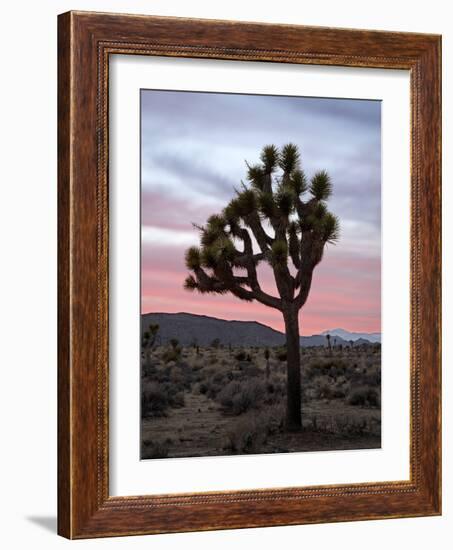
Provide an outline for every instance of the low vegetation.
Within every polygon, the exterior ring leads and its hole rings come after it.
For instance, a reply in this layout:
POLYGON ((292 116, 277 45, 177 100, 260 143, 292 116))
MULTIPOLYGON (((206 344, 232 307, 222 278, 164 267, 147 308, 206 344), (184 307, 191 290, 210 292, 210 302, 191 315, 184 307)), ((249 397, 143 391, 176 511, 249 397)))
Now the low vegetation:
POLYGON ((286 350, 282 348, 261 348, 257 347, 237 348, 225 347, 217 340, 209 347, 201 347, 195 344, 184 348, 177 340, 146 350, 142 363, 142 386, 141 405, 142 427, 142 458, 161 458, 181 456, 198 456, 380 447, 380 346, 375 344, 341 348, 333 346, 325 347, 301 348, 302 406, 302 430, 296 433, 286 431, 285 422, 286 390, 286 350))

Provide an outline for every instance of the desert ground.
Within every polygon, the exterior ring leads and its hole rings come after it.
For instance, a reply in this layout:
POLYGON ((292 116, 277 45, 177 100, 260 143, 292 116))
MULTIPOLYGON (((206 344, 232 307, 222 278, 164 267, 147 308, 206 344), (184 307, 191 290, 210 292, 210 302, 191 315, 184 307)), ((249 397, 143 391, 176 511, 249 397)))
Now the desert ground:
POLYGON ((381 444, 380 385, 381 379, 381 351, 379 343, 329 348, 321 346, 301 349, 302 397, 302 431, 292 432, 285 431, 286 370, 286 353, 284 348, 224 347, 215 342, 209 347, 190 346, 182 347, 175 339, 168 344, 147 351, 142 360, 141 439, 141 459, 156 458, 214 456, 225 455, 379 448, 381 444))

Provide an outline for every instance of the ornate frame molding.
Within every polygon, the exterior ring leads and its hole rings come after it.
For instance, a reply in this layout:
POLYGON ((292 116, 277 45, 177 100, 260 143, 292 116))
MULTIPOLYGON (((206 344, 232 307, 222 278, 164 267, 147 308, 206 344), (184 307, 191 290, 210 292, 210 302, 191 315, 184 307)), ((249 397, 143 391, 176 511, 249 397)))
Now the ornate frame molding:
POLYGON ((59 16, 59 170, 59 510, 58 529, 61 536, 76 538, 369 519, 440 514, 441 484, 440 381, 440 208, 441 204, 440 65, 440 37, 431 35, 156 17, 70 12, 59 16), (410 481, 327 486, 127 497, 109 497, 108 480, 108 109, 109 56, 113 54, 170 56, 385 68, 411 71, 411 426, 410 481))

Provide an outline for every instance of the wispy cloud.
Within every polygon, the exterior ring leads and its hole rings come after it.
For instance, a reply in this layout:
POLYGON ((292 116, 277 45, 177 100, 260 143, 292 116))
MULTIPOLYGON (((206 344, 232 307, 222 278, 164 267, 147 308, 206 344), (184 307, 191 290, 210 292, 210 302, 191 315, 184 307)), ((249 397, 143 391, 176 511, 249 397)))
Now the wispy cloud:
MULTIPOLYGON (((315 332, 338 325, 355 330, 380 330, 381 162, 380 135, 380 102, 372 101, 160 91, 142 91, 142 310, 179 311, 184 309, 197 313, 215 314, 227 318, 253 318, 278 328, 282 328, 281 315, 258 304, 244 304, 230 296, 196 296, 183 291, 182 284, 185 276, 184 249, 197 241, 198 235, 191 222, 202 225, 210 214, 220 211, 231 197, 245 175, 245 159, 256 163, 262 146, 268 143, 279 145, 292 141, 300 147, 303 167, 309 178, 318 170, 327 168, 333 181, 335 191, 328 205, 341 219, 341 239, 337 247, 329 247, 315 274, 311 295, 301 315, 303 333, 315 332)), ((275 288, 270 270, 263 270, 263 287, 275 288)))
MULTIPOLYGON (((183 152, 176 153, 164 152, 153 154, 151 170, 154 167, 160 171, 164 171, 179 182, 183 180, 192 192, 198 192, 204 194, 216 193, 227 197, 231 194, 231 190, 236 183, 234 180, 223 175, 202 158, 196 158, 195 154, 185 156, 183 152)), ((145 180, 146 186, 150 187, 146 178, 145 180)))

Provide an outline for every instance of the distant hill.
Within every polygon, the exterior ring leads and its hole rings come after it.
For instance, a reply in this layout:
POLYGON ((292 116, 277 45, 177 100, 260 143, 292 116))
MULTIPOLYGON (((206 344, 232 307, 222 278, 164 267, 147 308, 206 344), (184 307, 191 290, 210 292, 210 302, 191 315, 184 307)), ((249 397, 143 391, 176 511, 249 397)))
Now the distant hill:
MULTIPOLYGON (((182 313, 148 313, 142 315, 142 331, 146 330, 150 323, 159 323, 158 344, 165 344, 175 337, 182 345, 187 346, 196 342, 201 346, 209 346, 214 340, 218 339, 222 345, 271 347, 284 345, 286 335, 259 322, 249 321, 225 320, 212 317, 180 312, 182 313)), ((327 339, 325 335, 314 335, 312 336, 302 336, 300 340, 301 346, 327 346, 327 339)), ((337 345, 348 344, 348 340, 343 340, 340 336, 335 336, 337 345)), ((369 343, 365 340, 361 341, 357 340, 354 344, 369 343)))
POLYGON ((378 332, 372 333, 350 332, 341 328, 338 328, 325 331, 321 334, 324 335, 329 334, 334 337, 339 337, 348 342, 351 340, 360 343, 359 340, 363 340, 374 343, 377 342, 381 343, 381 333, 378 332))
POLYGON ((159 335, 162 343, 167 343, 170 339, 175 338, 183 345, 190 345, 195 341, 202 346, 209 346, 214 339, 219 339, 221 344, 237 346, 279 346, 284 344, 285 340, 284 334, 258 322, 247 321, 225 320, 207 316, 184 313, 150 313, 142 315, 142 326, 144 330, 151 323, 159 324, 159 335))

